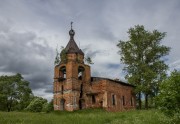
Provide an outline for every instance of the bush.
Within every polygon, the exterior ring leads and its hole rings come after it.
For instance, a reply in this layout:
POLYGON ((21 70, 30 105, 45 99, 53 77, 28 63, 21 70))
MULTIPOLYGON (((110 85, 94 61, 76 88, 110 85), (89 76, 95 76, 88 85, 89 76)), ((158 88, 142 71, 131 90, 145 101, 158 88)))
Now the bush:
POLYGON ((43 105, 42 112, 46 112, 47 113, 54 110, 52 108, 51 102, 49 103, 44 103, 43 105))
POLYGON ((180 118, 180 72, 176 71, 172 72, 170 77, 166 80, 164 81, 160 87, 160 92, 156 99, 160 110, 162 110, 166 115, 171 116, 173 117, 173 121, 179 120, 180 118))
POLYGON ((47 113, 51 111, 53 111, 53 101, 52 101, 48 103, 44 103, 43 105, 42 112, 46 112, 47 113))
POLYGON ((48 112, 46 113, 50 112, 49 109, 49 104, 48 103, 44 103, 43 105, 42 112, 48 112))
POLYGON ((33 99, 30 103, 26 109, 27 111, 36 112, 41 112, 43 108, 43 106, 46 106, 43 104, 48 104, 46 99, 44 99, 40 97, 37 97, 33 99))

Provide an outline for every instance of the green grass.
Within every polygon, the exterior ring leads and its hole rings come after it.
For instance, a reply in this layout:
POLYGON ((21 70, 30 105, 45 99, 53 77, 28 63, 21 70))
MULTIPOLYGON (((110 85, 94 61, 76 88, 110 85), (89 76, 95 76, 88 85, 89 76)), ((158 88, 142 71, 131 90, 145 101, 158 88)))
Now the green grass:
POLYGON ((114 112, 116 113, 111 112, 107 112, 103 110, 99 109, 87 109, 89 110, 84 110, 72 112, 59 112, 59 111, 48 113, 39 113, 19 112, 0 112, 0 124, 162 124, 166 123, 169 119, 163 114, 157 110, 135 110, 123 112, 114 112))

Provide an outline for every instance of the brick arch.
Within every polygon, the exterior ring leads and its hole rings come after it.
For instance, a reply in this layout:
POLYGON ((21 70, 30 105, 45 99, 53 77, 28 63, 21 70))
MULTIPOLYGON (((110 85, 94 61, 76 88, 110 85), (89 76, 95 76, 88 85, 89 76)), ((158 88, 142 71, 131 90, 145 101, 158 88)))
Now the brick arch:
POLYGON ((64 66, 66 66, 66 64, 61 64, 59 67, 59 69, 64 66))
POLYGON ((80 66, 85 68, 85 65, 83 64, 78 64, 78 67, 80 67, 80 66))

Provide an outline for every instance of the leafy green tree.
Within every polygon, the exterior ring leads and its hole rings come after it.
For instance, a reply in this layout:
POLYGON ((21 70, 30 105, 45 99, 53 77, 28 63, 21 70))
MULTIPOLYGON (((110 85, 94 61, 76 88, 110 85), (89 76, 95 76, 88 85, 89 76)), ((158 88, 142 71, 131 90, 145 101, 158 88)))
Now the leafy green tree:
POLYGON ((48 109, 49 107, 49 111, 53 111, 54 110, 53 99, 49 102, 48 109))
POLYGON ((31 89, 29 87, 29 82, 24 80, 20 73, 15 75, 9 76, 0 76, 0 102, 1 100, 0 106, 0 110, 7 110, 8 112, 14 109, 22 110, 29 104, 32 93, 31 89))
POLYGON ((61 45, 61 50, 60 54, 56 48, 56 55, 54 63, 54 65, 57 65, 61 63, 59 62, 66 63, 67 59, 67 56, 65 48, 62 46, 61 45))
POLYGON ((67 56, 65 48, 62 46, 61 46, 60 59, 60 60, 62 63, 66 63, 67 61, 67 56))
POLYGON ((36 112, 41 112, 43 109, 43 105, 44 107, 47 103, 47 100, 41 97, 34 97, 34 98, 27 107, 26 109, 27 111, 36 112))
POLYGON ((121 41, 116 45, 120 48, 119 53, 121 56, 121 60, 123 64, 125 64, 124 70, 125 70, 127 74, 125 78, 128 79, 128 82, 136 86, 135 92, 136 92, 138 100, 139 107, 141 110, 141 100, 142 92, 145 96, 145 108, 148 108, 148 97, 157 95, 159 87, 159 83, 163 80, 166 75, 166 71, 168 67, 164 62, 162 58, 164 56, 168 54, 170 50, 170 48, 163 45, 160 45, 160 41, 165 37, 166 33, 164 32, 162 33, 156 30, 155 30, 151 32, 144 29, 144 26, 143 26, 138 25, 133 28, 130 28, 128 32, 129 36, 129 40, 125 41, 121 41))
POLYGON ((174 71, 170 74, 172 75, 164 81, 160 86, 160 90, 159 94, 156 98, 158 104, 160 109, 166 114, 172 116, 176 115, 174 114, 179 114, 179 120, 180 118, 180 71, 178 72, 179 71, 174 71))

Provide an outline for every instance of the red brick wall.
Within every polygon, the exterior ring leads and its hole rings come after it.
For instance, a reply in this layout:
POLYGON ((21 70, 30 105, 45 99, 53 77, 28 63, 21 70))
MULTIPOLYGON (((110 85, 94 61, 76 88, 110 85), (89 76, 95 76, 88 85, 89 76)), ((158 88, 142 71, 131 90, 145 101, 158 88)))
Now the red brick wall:
MULTIPOLYGON (((89 106, 94 107, 102 107, 109 111, 121 111, 129 109, 134 109, 135 107, 135 97, 132 92, 133 92, 133 87, 127 86, 125 86, 121 84, 111 81, 107 80, 103 79, 105 80, 101 80, 93 82, 91 87, 91 91, 95 93, 99 93, 96 96, 96 104, 92 105, 94 106, 89 105, 89 106), (116 96, 115 97, 115 105, 113 105, 112 99, 112 95, 116 96), (124 102, 125 103, 123 106, 123 101, 122 99, 123 95, 125 99, 124 102), (131 100, 132 98, 132 102, 131 100)), ((90 102, 89 104, 91 104, 90 102)))
POLYGON ((92 82, 91 81, 91 77, 90 66, 84 64, 83 60, 83 56, 78 54, 68 54, 68 59, 67 63, 61 63, 60 65, 56 66, 55 65, 54 74, 54 109, 57 110, 62 110, 62 108, 67 111, 71 111, 79 109, 79 100, 81 100, 82 104, 82 108, 93 108, 102 107, 108 111, 121 111, 135 108, 135 97, 132 93, 133 89, 134 88, 130 86, 126 86, 116 82, 106 79, 97 80, 92 82), (58 79, 63 76, 62 72, 60 70, 61 66, 66 68, 66 78, 63 82, 58 79), (82 75, 82 80, 78 79, 78 68, 80 67, 84 68, 84 71, 82 75), (83 84, 83 93, 81 97, 80 98, 81 88, 81 84, 83 84), (123 95, 125 99, 124 102, 124 106, 122 101, 123 95), (112 95, 114 95, 114 106, 113 104, 112 95), (62 103, 64 103, 64 107, 63 107, 62 107, 62 103), (133 103, 132 105, 131 103, 131 98, 133 103), (62 89, 62 85, 63 87, 63 92, 62 89))

